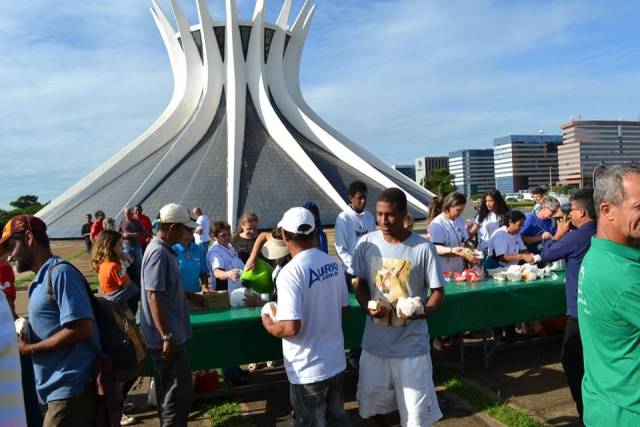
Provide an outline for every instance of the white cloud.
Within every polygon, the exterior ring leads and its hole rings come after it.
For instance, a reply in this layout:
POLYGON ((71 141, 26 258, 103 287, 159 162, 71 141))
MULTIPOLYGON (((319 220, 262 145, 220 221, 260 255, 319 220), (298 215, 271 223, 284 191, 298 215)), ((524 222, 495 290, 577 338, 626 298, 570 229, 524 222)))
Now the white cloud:
MULTIPOLYGON (((581 112, 584 117, 637 119, 640 79, 633 69, 638 67, 638 48, 628 40, 637 40, 638 31, 629 35, 622 27, 639 16, 632 2, 545 1, 537 2, 386 0, 319 1, 302 64, 303 92, 311 105, 337 129, 390 163, 405 163, 422 154, 443 154, 458 148, 490 146, 493 138, 511 133, 535 132, 539 127, 554 134, 571 113, 581 112)), ((162 43, 148 10, 150 3, 144 1, 114 0, 106 2, 61 0, 55 3, 35 0, 5 4, 0 21, 0 90, 3 95, 0 105, 0 143, 5 159, 0 190, 0 207, 24 193, 37 193, 44 200, 54 197, 136 137, 157 118, 170 98, 172 87, 171 72, 162 43)), ((248 20, 255 3, 251 0, 238 0, 240 17, 248 20)), ((223 1, 209 0, 214 21, 223 19, 223 1)), ((178 0, 188 17, 195 23, 195 1, 178 0)), ((268 2, 267 20, 273 21, 277 17, 280 1, 268 2)), ((294 1, 294 15, 301 8, 302 0, 294 1)), ((160 1, 163 8, 170 14, 168 0, 160 1)))

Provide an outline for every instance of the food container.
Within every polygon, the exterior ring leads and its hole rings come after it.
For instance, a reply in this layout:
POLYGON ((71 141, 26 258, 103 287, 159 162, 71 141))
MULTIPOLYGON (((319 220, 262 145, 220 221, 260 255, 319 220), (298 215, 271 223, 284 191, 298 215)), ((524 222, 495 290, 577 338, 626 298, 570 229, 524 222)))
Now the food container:
POLYGON ((558 260, 553 263, 552 262, 551 269, 553 271, 565 271, 565 263, 564 259, 560 259, 562 260, 558 260))
POLYGON ((499 268, 487 269, 487 274, 490 276, 495 278, 496 275, 500 273, 504 272, 504 269, 500 267, 499 268))
POLYGON ((507 275, 507 280, 514 282, 517 282, 522 281, 522 273, 520 272, 508 272, 507 275))

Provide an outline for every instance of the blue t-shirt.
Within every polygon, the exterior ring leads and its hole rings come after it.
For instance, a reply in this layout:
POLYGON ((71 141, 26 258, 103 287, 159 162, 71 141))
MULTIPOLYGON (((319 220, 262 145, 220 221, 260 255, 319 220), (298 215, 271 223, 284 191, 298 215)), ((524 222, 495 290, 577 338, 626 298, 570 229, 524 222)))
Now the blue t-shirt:
MULTIPOLYGON (((551 219, 543 220, 538 217, 535 212, 533 212, 527 215, 524 223, 520 232, 521 236, 541 236, 545 231, 555 235, 555 229, 552 225, 551 219)), ((534 254, 539 254, 542 247, 542 242, 537 242, 532 244, 527 245, 527 250, 534 254)))
POLYGON ((209 275, 206 259, 206 255, 202 247, 192 242, 186 248, 180 243, 173 244, 173 248, 176 253, 178 261, 180 274, 185 292, 195 293, 201 291, 200 275, 209 275))
MULTIPOLYGON (((59 257, 53 256, 41 267, 29 289, 29 301, 28 305, 30 342, 36 343, 52 336, 61 330, 63 326, 81 319, 94 319, 93 309, 83 279, 72 266, 61 264, 50 270, 52 265, 61 261, 59 257), (48 289, 48 277, 50 273, 52 278, 51 282, 55 299, 51 300, 48 289)), ((92 364, 96 355, 96 350, 100 348, 98 330, 95 326, 91 339, 55 351, 35 353, 32 357, 38 394, 43 402, 65 399, 85 393, 88 383, 92 382, 92 364)))

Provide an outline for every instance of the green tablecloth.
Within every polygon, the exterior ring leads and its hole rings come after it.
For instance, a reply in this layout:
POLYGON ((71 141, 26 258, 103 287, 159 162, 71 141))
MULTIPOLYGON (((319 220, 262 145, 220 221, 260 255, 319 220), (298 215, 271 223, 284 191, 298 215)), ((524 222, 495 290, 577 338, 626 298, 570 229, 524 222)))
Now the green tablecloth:
MULTIPOLYGON (((562 273, 551 279, 538 280, 534 282, 496 282, 489 280, 473 283, 447 283, 445 289, 446 297, 445 304, 428 321, 431 336, 443 336, 508 324, 564 314, 566 310, 564 284, 564 276, 562 273)), ((187 347, 192 369, 197 370, 282 358, 281 341, 268 334, 261 324, 259 308, 233 308, 222 310, 190 314, 194 337, 189 341, 187 347)), ((365 315, 351 294, 349 315, 343 321, 346 348, 359 347, 364 326, 365 315)))

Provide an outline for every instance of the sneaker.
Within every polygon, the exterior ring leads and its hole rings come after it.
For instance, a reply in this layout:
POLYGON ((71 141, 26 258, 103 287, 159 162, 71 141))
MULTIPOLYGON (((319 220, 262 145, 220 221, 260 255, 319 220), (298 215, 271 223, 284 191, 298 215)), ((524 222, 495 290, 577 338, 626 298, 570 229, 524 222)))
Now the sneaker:
POLYGON ((127 426, 132 425, 137 423, 137 419, 133 417, 130 417, 123 413, 120 423, 121 426, 127 426))

